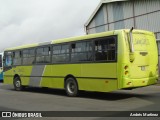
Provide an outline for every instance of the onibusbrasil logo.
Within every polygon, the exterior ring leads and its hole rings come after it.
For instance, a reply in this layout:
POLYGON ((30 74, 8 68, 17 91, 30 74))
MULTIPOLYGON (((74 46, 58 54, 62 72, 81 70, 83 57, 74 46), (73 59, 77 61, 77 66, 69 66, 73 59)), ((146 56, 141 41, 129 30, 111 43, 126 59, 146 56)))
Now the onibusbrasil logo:
POLYGON ((23 117, 21 118, 30 117, 28 118, 33 117, 42 117, 42 114, 39 112, 2 112, 2 117, 8 118, 11 117, 18 117, 16 118, 23 117))

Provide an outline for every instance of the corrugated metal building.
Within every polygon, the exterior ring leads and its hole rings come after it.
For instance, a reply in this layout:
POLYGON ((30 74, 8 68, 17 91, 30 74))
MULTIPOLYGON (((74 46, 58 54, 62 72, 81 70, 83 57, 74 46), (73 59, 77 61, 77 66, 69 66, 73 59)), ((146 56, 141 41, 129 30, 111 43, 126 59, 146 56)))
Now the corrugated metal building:
POLYGON ((155 32, 157 39, 160 39, 160 0, 101 0, 101 2, 95 10, 85 25, 87 35, 88 34, 95 33, 112 30, 117 29, 129 28, 133 27, 139 29, 143 29, 155 32))
POLYGON ((86 34, 89 34, 102 32, 111 30, 120 29, 126 28, 129 29, 132 27, 134 27, 136 29, 142 29, 151 31, 155 33, 157 40, 157 41, 159 48, 159 64, 160 62, 160 0, 101 0, 100 4, 97 7, 86 23, 85 26, 86 34))

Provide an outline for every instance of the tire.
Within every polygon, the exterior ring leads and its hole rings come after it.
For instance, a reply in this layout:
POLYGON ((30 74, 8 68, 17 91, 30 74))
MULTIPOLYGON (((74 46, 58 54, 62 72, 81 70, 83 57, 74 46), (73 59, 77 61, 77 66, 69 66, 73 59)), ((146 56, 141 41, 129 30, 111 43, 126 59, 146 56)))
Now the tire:
POLYGON ((20 91, 24 88, 23 87, 21 83, 21 81, 19 77, 15 77, 13 82, 14 88, 16 91, 20 91))
POLYGON ((65 86, 65 90, 68 96, 70 97, 74 97, 78 95, 78 87, 77 83, 75 79, 71 77, 70 77, 66 79, 65 86))

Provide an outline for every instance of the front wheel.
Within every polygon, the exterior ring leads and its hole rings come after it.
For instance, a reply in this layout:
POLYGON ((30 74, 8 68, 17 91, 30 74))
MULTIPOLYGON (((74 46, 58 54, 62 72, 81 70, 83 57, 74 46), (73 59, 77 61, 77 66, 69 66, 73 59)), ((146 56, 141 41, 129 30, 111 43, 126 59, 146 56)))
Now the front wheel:
POLYGON ((13 82, 14 88, 16 91, 21 91, 23 87, 21 83, 21 81, 19 77, 15 77, 13 82))
POLYGON ((65 83, 65 89, 68 96, 73 97, 77 96, 78 94, 78 87, 77 83, 75 79, 71 77, 67 78, 67 79, 65 83))

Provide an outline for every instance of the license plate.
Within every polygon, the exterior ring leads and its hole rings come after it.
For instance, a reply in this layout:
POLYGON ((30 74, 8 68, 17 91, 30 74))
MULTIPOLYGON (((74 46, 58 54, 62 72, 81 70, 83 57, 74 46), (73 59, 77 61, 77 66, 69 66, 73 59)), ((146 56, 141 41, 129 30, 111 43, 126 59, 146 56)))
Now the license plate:
POLYGON ((146 70, 145 66, 141 66, 141 70, 144 71, 146 70))

